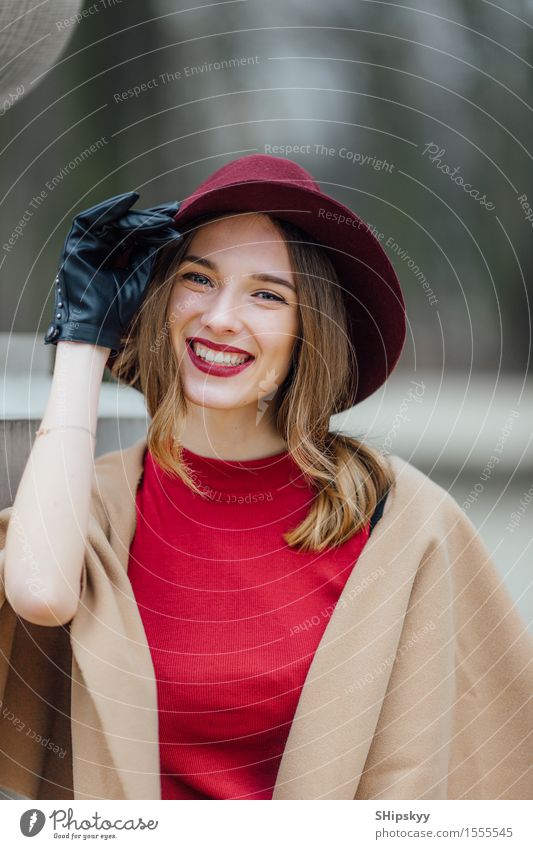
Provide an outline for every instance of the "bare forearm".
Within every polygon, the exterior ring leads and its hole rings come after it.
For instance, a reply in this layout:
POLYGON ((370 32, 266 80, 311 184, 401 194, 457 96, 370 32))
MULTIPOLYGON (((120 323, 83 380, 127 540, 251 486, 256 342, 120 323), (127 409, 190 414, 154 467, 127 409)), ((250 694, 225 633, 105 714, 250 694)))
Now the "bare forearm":
POLYGON ((79 599, 80 581, 87 532, 94 459, 94 439, 84 428, 96 432, 99 393, 103 372, 109 349, 77 342, 58 342, 52 386, 41 428, 54 428, 48 433, 36 437, 17 492, 6 538, 5 589, 9 603, 19 615, 39 625, 57 625, 69 622, 76 610, 79 599))

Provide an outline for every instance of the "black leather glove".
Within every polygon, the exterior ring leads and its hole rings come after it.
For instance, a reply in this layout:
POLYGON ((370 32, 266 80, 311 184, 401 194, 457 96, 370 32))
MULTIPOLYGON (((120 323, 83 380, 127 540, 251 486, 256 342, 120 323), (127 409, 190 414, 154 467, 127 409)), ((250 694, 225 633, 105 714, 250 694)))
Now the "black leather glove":
POLYGON ((156 254, 159 248, 170 241, 182 239, 173 219, 180 206, 178 201, 141 210, 130 210, 140 195, 133 191, 112 197, 78 214, 75 218, 65 241, 55 282, 56 286, 54 317, 45 334, 44 344, 56 344, 60 341, 80 341, 111 348, 112 352, 119 351, 120 339, 137 310, 150 278, 156 254))

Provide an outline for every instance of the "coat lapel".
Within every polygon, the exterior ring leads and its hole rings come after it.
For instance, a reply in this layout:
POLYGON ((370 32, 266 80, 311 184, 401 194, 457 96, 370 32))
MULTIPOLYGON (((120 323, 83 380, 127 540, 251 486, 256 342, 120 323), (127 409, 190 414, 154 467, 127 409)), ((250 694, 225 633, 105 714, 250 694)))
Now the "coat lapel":
MULTIPOLYGON (((413 527, 401 517, 402 499, 395 488, 389 495, 387 510, 375 527, 346 583, 313 658, 301 693, 277 776, 273 799, 354 799, 372 741, 385 696, 406 613, 417 566, 422 558, 427 539, 422 530, 413 537, 413 527), (395 536, 391 548, 391 534, 395 536)), ((404 461, 392 455, 389 459, 396 475, 405 467, 404 461)))
MULTIPOLYGON (((127 574, 129 550, 135 529, 135 495, 142 473, 146 442, 144 438, 131 447, 97 460, 99 495, 105 512, 91 522, 82 604, 72 623, 73 655, 73 742, 76 797, 160 798, 157 693, 154 671, 142 622, 127 574), (110 565, 105 574, 100 566, 102 560, 110 565), (101 528, 107 522, 107 536, 101 528)), ((387 510, 369 538, 327 624, 305 680, 276 779, 272 799, 354 799, 384 699, 409 600, 412 584, 428 539, 421 531, 413 536, 413 526, 401 520, 402 502, 395 489, 390 493, 387 510), (394 535, 393 555, 389 534, 394 535), (385 623, 380 631, 375 622, 385 623)), ((394 456, 389 458, 396 475, 407 469, 404 461, 394 456)))
POLYGON ((158 731, 157 692, 154 670, 141 618, 127 573, 129 550, 135 527, 135 495, 143 467, 144 439, 117 456, 107 455, 98 463, 92 509, 100 515, 91 517, 83 576, 80 607, 71 623, 72 663, 72 735, 75 798, 156 799, 161 798, 158 731))

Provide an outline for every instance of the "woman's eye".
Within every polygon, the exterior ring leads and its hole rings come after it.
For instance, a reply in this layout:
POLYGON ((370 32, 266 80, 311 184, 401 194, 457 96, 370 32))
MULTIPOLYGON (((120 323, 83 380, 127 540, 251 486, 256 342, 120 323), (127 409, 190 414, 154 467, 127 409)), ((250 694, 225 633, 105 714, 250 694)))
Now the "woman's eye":
MULTIPOLYGON (((200 278, 200 281, 207 281, 208 285, 211 281, 206 276, 196 272, 190 272, 188 273, 184 273, 182 276, 187 279, 200 278)), ((194 279, 193 282, 199 282, 198 279, 194 279)))
MULTIPOLYGON (((211 285, 211 280, 203 274, 196 272, 189 272, 181 274, 183 278, 204 287, 207 285, 211 285)), ((274 302, 287 303, 284 298, 268 291, 262 291, 255 294, 262 296, 266 297, 261 297, 258 299, 274 302)))
MULTIPOLYGON (((256 294, 262 295, 266 295, 268 296, 268 300, 272 299, 279 302, 286 303, 285 299, 284 299, 280 296, 275 295, 271 292, 263 291, 256 294)), ((261 300, 266 300, 263 298, 261 298, 261 300)))

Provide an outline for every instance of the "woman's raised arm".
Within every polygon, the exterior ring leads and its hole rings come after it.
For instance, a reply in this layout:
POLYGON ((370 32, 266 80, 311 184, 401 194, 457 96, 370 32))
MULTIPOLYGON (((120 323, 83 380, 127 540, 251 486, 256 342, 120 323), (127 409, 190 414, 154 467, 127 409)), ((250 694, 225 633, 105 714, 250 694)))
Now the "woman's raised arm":
POLYGON ((63 341, 58 343, 51 390, 41 427, 53 429, 35 439, 17 491, 6 537, 4 579, 7 600, 18 615, 37 625, 56 626, 68 623, 75 614, 79 600, 80 582, 88 524, 94 459, 94 440, 88 431, 96 433, 99 392, 105 365, 110 349, 85 343, 63 341))
POLYGON ((114 196, 79 213, 74 219, 64 244, 56 279, 54 315, 43 340, 58 347, 50 396, 41 427, 50 431, 36 438, 16 495, 6 537, 4 571, 5 594, 14 611, 35 625, 64 625, 72 619, 79 603, 81 576, 88 524, 93 473, 94 438, 97 420, 99 391, 106 362, 111 351, 119 352, 122 338, 144 297, 159 247, 182 238, 173 221, 179 205, 177 201, 141 210, 131 210, 140 194, 133 191, 114 196))

